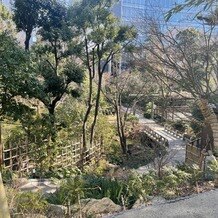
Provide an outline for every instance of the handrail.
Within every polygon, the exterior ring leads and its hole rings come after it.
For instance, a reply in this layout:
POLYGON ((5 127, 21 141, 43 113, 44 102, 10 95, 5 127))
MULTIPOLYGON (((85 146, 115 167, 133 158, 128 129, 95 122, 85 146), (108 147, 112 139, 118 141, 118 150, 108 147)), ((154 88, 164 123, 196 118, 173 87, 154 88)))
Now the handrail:
POLYGON ((150 138, 161 145, 168 146, 169 143, 168 140, 158 133, 149 127, 147 126, 145 126, 144 133, 150 138))

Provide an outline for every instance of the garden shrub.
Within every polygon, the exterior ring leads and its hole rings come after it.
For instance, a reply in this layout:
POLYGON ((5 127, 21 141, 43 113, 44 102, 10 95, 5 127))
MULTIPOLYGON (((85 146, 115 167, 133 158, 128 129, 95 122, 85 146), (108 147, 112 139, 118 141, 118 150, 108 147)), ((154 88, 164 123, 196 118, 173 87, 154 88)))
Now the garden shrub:
POLYGON ((158 190, 160 190, 160 192, 163 196, 167 198, 171 197, 175 197, 179 195, 180 193, 180 189, 187 184, 189 179, 191 176, 190 174, 186 172, 179 169, 173 167, 169 167, 164 169, 163 176, 161 180, 158 180, 157 185, 158 190))
POLYGON ((86 177, 85 175, 85 183, 84 187, 85 193, 85 198, 93 198, 100 199, 106 197, 110 198, 115 204, 123 205, 122 204, 122 196, 125 198, 127 195, 127 187, 125 183, 116 179, 112 179, 101 177, 99 177, 91 175, 87 175, 86 177))
POLYGON ((216 160, 213 160, 209 161, 206 168, 205 175, 206 179, 210 180, 214 180, 215 179, 217 174, 218 174, 218 161, 216 160))
POLYGON ((48 205, 47 201, 43 198, 42 194, 38 192, 21 192, 23 193, 18 193, 16 197, 16 207, 17 213, 28 214, 43 214, 46 212, 48 205))
POLYGON ((144 202, 147 201, 147 196, 151 194, 150 193, 148 190, 150 190, 150 188, 149 184, 146 183, 148 178, 147 179, 147 175, 140 175, 136 173, 132 173, 129 178, 127 183, 128 187, 129 194, 128 199, 128 206, 130 207, 139 199, 143 200, 144 202))
POLYGON ((4 168, 3 167, 1 174, 2 172, 2 177, 3 183, 10 184, 12 183, 13 178, 14 174, 12 170, 4 168))
MULTIPOLYGON (((61 167, 57 167, 53 168, 49 169, 51 170, 47 170, 43 172, 43 178, 60 179, 64 179, 74 177, 77 175, 81 175, 81 172, 79 168, 75 167, 74 168, 70 167, 63 168, 61 167)), ((41 176, 41 173, 40 174, 41 176)))
POLYGON ((178 121, 169 121, 167 122, 168 124, 169 125, 174 129, 182 133, 184 133, 187 129, 188 127, 186 122, 185 124, 185 122, 181 120, 176 120, 178 121))
POLYGON ((47 198, 47 200, 49 203, 61 205, 67 205, 70 201, 70 204, 74 204, 78 202, 79 199, 84 197, 84 181, 82 177, 80 176, 76 176, 74 177, 68 178, 62 181, 59 188, 58 189, 54 194, 50 194, 47 198))
POLYGON ((183 171, 191 175, 190 176, 188 179, 188 183, 189 181, 190 185, 196 185, 197 182, 198 184, 198 182, 203 180, 203 171, 201 170, 200 169, 196 164, 194 164, 191 166, 190 166, 186 164, 180 164, 182 165, 178 165, 178 169, 183 171))
POLYGON ((151 119, 151 113, 145 112, 144 115, 145 118, 150 119, 151 119))
POLYGON ((90 165, 85 166, 84 169, 84 170, 86 174, 90 174, 98 176, 103 176, 106 171, 107 171, 108 167, 108 161, 104 159, 100 159, 100 160, 96 162, 96 161, 93 160, 90 165))

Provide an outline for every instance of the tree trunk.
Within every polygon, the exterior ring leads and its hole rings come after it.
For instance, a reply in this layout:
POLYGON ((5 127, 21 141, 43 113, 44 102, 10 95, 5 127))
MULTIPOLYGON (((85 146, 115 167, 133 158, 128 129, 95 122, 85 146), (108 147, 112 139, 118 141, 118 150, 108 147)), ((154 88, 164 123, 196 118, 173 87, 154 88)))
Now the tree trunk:
POLYGON ((29 49, 29 45, 31 37, 31 32, 26 32, 25 45, 25 50, 28 51, 29 49))
POLYGON ((99 78, 98 85, 97 94, 95 102, 95 106, 94 119, 91 126, 90 144, 91 146, 93 143, 95 131, 95 128, 97 120, 99 110, 100 100, 101 89, 102 83, 102 76, 103 76, 100 72, 99 74, 99 78))
POLYGON ((123 154, 127 154, 127 151, 126 138, 124 130, 125 126, 123 125, 122 124, 122 120, 121 120, 122 118, 120 114, 120 110, 118 105, 115 106, 116 120, 118 133, 120 144, 123 154))
POLYGON ((1 171, 0 173, 0 218, 10 218, 10 214, 8 206, 7 201, 6 195, 2 179, 1 171))
POLYGON ((214 111, 213 110, 209 105, 208 100, 204 99, 199 99, 197 103, 198 103, 200 109, 205 119, 205 122, 209 125, 211 126, 213 137, 213 143, 214 145, 212 149, 215 156, 217 157, 218 155, 218 118, 214 111))
MULTIPOLYGON (((214 111, 213 110, 210 106, 208 102, 208 100, 204 99, 199 99, 198 102, 197 102, 205 119, 205 122, 209 125, 211 126, 213 137, 213 145, 214 145, 212 149, 213 151, 214 157, 215 155, 217 162, 218 160, 218 118, 214 111)), ((215 187, 218 187, 218 174, 216 174, 215 177, 215 187)))

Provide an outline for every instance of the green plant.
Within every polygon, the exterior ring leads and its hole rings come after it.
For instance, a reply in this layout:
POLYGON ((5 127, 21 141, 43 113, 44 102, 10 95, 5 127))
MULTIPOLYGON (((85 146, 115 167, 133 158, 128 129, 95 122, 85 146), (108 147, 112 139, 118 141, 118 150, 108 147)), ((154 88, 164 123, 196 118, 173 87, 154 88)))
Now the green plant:
MULTIPOLYGON (((75 168, 69 167, 65 168, 61 168, 57 167, 59 168, 54 168, 47 170, 43 172, 43 178, 61 179, 71 178, 77 176, 77 175, 81 175, 81 171, 76 167, 75 168)), ((39 174, 42 175, 42 173, 39 174)))
POLYGON ((174 195, 173 197, 177 196, 180 194, 180 190, 188 181, 188 180, 191 176, 190 174, 177 168, 171 167, 169 168, 165 168, 162 179, 163 180, 159 181, 161 193, 166 197, 169 197, 169 195, 174 195))
POLYGON ((183 121, 182 120, 179 120, 175 121, 170 121, 166 122, 168 123, 168 125, 172 126, 172 128, 180 132, 184 133, 185 132, 187 128, 187 124, 183 121))
POLYGON ((126 201, 128 207, 130 207, 137 201, 135 200, 142 199, 144 202, 148 200, 147 199, 148 194, 146 188, 148 187, 145 184, 145 180, 144 176, 140 175, 136 173, 132 173, 129 178, 127 183, 128 191, 128 195, 126 201))
POLYGON ((151 114, 147 112, 145 112, 144 115, 145 118, 150 119, 151 118, 151 114))
POLYGON ((77 203, 79 199, 80 198, 84 197, 84 179, 80 176, 76 176, 74 177, 68 178, 62 181, 59 188, 55 193, 48 196, 47 200, 49 203, 56 204, 64 205, 68 204, 69 201, 71 205, 72 204, 77 203))
POLYGON ((92 174, 98 176, 103 176, 106 171, 107 171, 108 167, 108 161, 104 160, 106 159, 102 159, 98 161, 99 162, 93 161, 90 165, 86 166, 85 167, 85 172, 88 174, 92 174))
POLYGON ((111 146, 106 146, 105 151, 107 158, 110 163, 117 164, 121 164, 122 160, 121 159, 121 155, 122 157, 120 146, 118 142, 116 141, 118 140, 113 140, 113 143, 112 141, 111 146))
POLYGON ((209 161, 207 165, 206 172, 205 170, 205 175, 206 179, 213 180, 216 178, 216 174, 218 174, 218 161, 216 160, 211 160, 213 161, 209 161))
POLYGON ((188 180, 188 181, 191 186, 195 186, 198 193, 199 191, 199 182, 202 181, 203 177, 203 171, 195 164, 194 164, 191 166, 184 164, 180 165, 179 164, 178 169, 179 169, 183 171, 184 171, 190 175, 189 179, 188 180))
POLYGON ((116 179, 110 179, 102 177, 99 177, 91 175, 87 175, 86 177, 85 175, 85 185, 84 183, 85 197, 88 198, 93 198, 100 199, 104 197, 107 197, 111 199, 114 203, 122 205, 122 196, 125 198, 127 194, 127 187, 125 183, 116 179))
POLYGON ((3 167, 1 174, 2 172, 2 177, 3 183, 10 184, 12 183, 13 177, 14 174, 12 170, 4 168, 3 167))
POLYGON ((39 214, 43 214, 46 212, 48 205, 47 201, 43 198, 42 194, 38 192, 35 193, 31 192, 21 192, 17 194, 16 199, 16 209, 18 213, 28 214, 33 213, 39 214))

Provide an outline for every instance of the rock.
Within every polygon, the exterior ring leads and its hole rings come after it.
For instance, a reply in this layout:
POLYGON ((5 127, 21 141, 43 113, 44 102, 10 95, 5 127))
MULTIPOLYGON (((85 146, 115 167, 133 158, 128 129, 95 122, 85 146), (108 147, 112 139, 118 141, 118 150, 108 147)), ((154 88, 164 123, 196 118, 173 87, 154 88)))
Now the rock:
POLYGON ((151 202, 152 205, 157 205, 161 204, 166 203, 166 199, 160 196, 157 196, 153 198, 151 202))
POLYGON ((141 207, 145 204, 144 200, 140 199, 138 199, 134 204, 132 208, 132 209, 136 209, 141 207))
POLYGON ((13 178, 12 187, 20 188, 22 186, 26 185, 28 183, 28 179, 24 178, 15 178, 14 180, 13 178))
POLYGON ((115 204, 111 199, 107 198, 102 198, 104 199, 85 199, 81 200, 81 206, 80 206, 78 204, 74 205, 71 207, 71 211, 73 215, 73 217, 80 217, 79 215, 81 214, 85 217, 91 216, 98 217, 104 214, 106 214, 118 212, 122 211, 122 207, 120 206, 115 204), (81 211, 80 208, 80 207, 81 207, 81 211))
POLYGON ((59 205, 49 204, 49 206, 47 212, 47 216, 50 218, 55 218, 53 217, 61 218, 66 216, 67 212, 67 207, 63 206, 64 205, 59 205))

